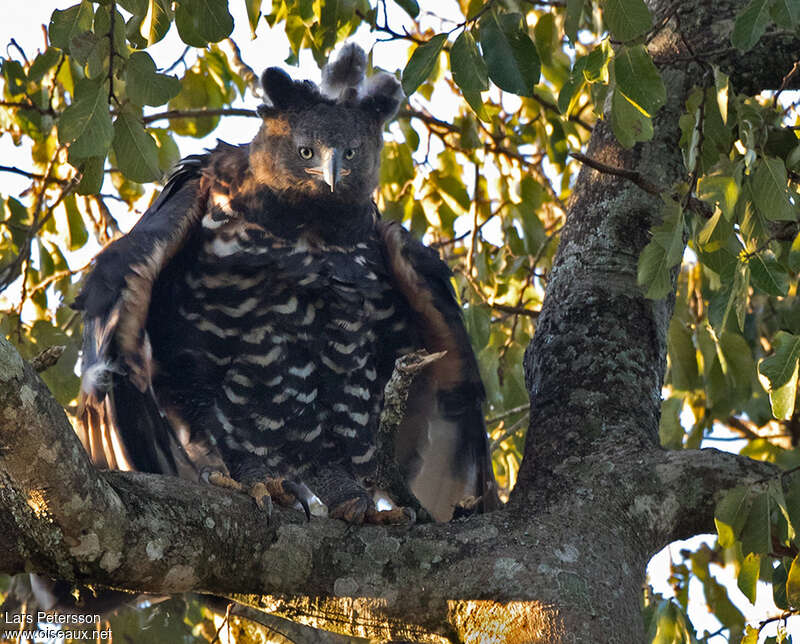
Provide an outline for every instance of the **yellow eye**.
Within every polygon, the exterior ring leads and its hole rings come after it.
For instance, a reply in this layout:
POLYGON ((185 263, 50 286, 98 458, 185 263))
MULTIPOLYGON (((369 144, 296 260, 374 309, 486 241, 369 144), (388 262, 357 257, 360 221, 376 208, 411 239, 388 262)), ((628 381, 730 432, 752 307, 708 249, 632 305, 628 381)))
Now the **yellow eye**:
POLYGON ((299 154, 303 159, 307 160, 313 158, 313 151, 310 147, 301 146, 298 150, 299 154))
POLYGON ((353 159, 356 153, 355 149, 351 148, 349 148, 345 150, 344 155, 343 155, 345 160, 349 160, 353 159))

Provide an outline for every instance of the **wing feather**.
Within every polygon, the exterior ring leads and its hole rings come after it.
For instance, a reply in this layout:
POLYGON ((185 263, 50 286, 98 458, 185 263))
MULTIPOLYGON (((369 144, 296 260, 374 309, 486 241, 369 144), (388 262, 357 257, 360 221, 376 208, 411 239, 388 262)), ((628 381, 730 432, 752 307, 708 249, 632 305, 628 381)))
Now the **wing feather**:
POLYGON ((146 326, 152 302, 154 284, 159 274, 183 246, 191 230, 200 221, 205 203, 202 185, 202 170, 208 156, 187 157, 171 176, 160 196, 127 235, 109 245, 95 260, 95 265, 73 307, 83 311, 84 323, 81 393, 79 403, 79 436, 95 464, 101 467, 177 474, 185 458, 181 446, 153 391, 152 382, 154 363, 146 326))
POLYGON ((466 497, 481 497, 484 510, 494 509, 498 504, 482 409, 485 395, 477 364, 450 281, 451 273, 435 251, 422 245, 398 224, 382 222, 379 226, 393 283, 409 303, 416 332, 429 352, 446 352, 443 358, 431 364, 415 383, 409 397, 406 417, 398 432, 397 455, 409 474, 412 491, 438 520, 449 520, 455 506, 466 497))

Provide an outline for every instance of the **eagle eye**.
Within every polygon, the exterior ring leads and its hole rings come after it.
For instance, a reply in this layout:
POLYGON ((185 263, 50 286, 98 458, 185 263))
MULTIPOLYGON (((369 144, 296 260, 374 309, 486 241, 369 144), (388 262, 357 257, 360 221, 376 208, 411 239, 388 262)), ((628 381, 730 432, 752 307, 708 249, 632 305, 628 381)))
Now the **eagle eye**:
POLYGON ((344 155, 343 155, 345 160, 349 160, 353 159, 357 151, 353 148, 349 148, 344 151, 344 155))
POLYGON ((303 159, 308 160, 313 157, 313 150, 309 147, 301 146, 298 150, 299 154, 303 159))

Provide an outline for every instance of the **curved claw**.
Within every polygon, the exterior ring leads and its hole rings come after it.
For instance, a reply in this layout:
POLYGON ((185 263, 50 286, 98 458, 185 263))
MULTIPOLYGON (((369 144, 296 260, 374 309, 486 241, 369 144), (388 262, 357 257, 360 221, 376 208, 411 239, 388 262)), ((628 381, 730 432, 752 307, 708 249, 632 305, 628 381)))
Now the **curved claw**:
POLYGON ((311 512, 309 506, 309 499, 306 493, 310 492, 306 486, 297 483, 297 482, 285 479, 281 482, 284 492, 291 494, 295 497, 302 507, 306 516, 307 522, 310 522, 311 512))

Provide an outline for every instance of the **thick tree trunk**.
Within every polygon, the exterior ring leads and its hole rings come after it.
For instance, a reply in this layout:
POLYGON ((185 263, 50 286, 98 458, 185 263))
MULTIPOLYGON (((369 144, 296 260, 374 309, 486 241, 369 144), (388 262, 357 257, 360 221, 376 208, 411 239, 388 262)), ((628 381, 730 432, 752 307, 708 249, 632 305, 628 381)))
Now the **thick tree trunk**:
MULTIPOLYGON (((0 571, 35 571, 70 580, 158 593, 193 591, 230 595, 269 612, 353 635, 420 641, 485 641, 492 636, 507 642, 640 642, 643 638, 640 604, 646 561, 671 540, 713 530, 712 511, 720 492, 737 484, 754 483, 776 474, 774 466, 711 450, 664 453, 658 446, 657 431, 671 301, 646 301, 636 283, 637 260, 660 201, 627 181, 584 167, 575 190, 534 341, 525 358, 532 403, 531 423, 519 482, 507 509, 446 524, 354 528, 333 520, 302 521, 299 513, 277 509, 270 524, 254 516, 250 498, 172 478, 97 471, 91 466, 64 415, 37 376, 4 340, 0 345, 0 571)), ((690 88, 703 79, 703 67, 691 61, 676 28, 697 54, 725 46, 734 15, 745 2, 711 3, 680 3, 677 14, 653 39, 650 48, 660 65, 670 101, 655 120, 655 139, 630 151, 620 149, 604 122, 594 132, 587 155, 607 164, 634 170, 666 188, 686 176, 678 148, 678 119, 690 88)), ((767 41, 747 58, 761 63, 750 70, 737 69, 735 52, 719 53, 716 60, 750 88, 775 87, 789 66, 775 52, 800 50, 798 42, 767 41)), ((656 23, 674 2, 651 1, 656 23)))

